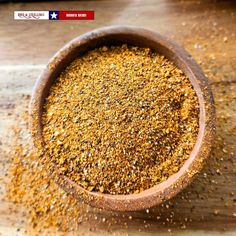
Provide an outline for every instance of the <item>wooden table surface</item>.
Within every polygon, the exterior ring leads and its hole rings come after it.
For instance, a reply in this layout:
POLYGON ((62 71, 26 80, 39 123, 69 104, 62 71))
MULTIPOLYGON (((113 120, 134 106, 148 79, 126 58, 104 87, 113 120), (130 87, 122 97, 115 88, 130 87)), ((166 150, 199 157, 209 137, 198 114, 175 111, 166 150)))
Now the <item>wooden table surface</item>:
MULTIPOLYGON (((182 193, 171 200, 169 210, 163 205, 150 210, 149 215, 145 212, 132 213, 133 220, 124 227, 119 223, 112 226, 112 233, 107 232, 103 225, 98 226, 98 232, 89 232, 89 226, 92 222, 81 225, 79 232, 73 232, 72 236, 80 233, 86 235, 107 235, 111 234, 116 235, 169 235, 236 235, 236 106, 236 4, 232 1, 188 1, 166 0, 99 0, 97 1, 25 3, 5 4, 0 5, 0 149, 4 149, 4 140, 9 131, 10 127, 15 121, 11 114, 22 109, 20 101, 23 95, 29 95, 38 76, 51 56, 68 41, 85 32, 102 26, 127 24, 139 26, 159 32, 174 39, 188 50, 202 67, 209 79, 215 98, 217 113, 217 129, 216 142, 209 160, 195 181, 182 193), (71 10, 95 10, 95 21, 13 21, 13 10, 71 10), (175 217, 175 222, 185 222, 187 229, 182 229, 176 224, 168 225, 167 218, 175 217), (161 211, 161 220, 156 220, 161 211)), ((22 232, 16 232, 20 220, 17 216, 9 212, 5 200, 0 200, 0 234, 5 235, 22 235, 22 232)), ((1 154, 0 170, 2 177, 6 169, 4 164, 5 160, 1 154)), ((1 185, 1 194, 4 195, 4 186, 1 185)), ((109 217, 109 213, 100 213, 109 217)), ((123 217, 121 214, 116 217, 123 217)))

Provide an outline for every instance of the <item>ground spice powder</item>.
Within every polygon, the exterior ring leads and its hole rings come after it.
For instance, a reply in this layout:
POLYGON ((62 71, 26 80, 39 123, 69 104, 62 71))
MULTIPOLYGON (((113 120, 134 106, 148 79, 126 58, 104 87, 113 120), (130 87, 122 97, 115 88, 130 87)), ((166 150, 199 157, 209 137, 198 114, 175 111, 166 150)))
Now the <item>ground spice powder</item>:
POLYGON ((199 126, 199 106, 197 97, 188 78, 171 61, 147 48, 141 48, 125 45, 119 46, 103 47, 90 51, 72 62, 61 74, 52 87, 45 103, 43 117, 43 138, 46 145, 45 149, 51 161, 56 163, 60 172, 90 191, 98 191, 111 194, 123 194, 138 193, 166 180, 169 176, 177 172, 189 156, 195 143, 199 126))

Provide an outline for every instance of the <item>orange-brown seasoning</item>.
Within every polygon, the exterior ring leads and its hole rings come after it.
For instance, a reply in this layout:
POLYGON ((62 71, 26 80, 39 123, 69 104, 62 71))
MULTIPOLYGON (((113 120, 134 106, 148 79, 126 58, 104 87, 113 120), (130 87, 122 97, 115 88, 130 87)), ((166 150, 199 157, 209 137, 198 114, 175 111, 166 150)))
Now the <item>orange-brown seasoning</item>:
POLYGON ((122 45, 123 46, 102 47, 91 51, 73 61, 61 74, 51 89, 45 104, 43 116, 43 135, 49 160, 56 163, 61 172, 71 179, 90 191, 98 191, 113 194, 124 194, 137 193, 153 186, 165 180, 171 175, 177 172, 189 156, 196 140, 199 124, 198 120, 199 114, 199 106, 197 97, 188 78, 174 64, 164 57, 148 49, 122 45))

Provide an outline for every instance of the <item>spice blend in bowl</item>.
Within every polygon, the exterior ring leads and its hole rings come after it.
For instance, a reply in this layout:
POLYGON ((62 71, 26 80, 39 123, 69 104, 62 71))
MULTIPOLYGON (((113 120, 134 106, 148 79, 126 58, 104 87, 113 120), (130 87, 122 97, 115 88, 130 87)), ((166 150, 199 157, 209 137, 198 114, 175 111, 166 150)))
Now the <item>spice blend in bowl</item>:
POLYGON ((37 81, 30 104, 31 127, 35 145, 43 152, 40 158, 43 162, 52 179, 66 191, 72 194, 77 199, 96 207, 118 211, 135 211, 151 207, 160 204, 174 196, 188 185, 196 174, 201 170, 204 160, 208 157, 214 136, 215 121, 214 102, 208 82, 200 68, 190 55, 173 41, 153 32, 140 28, 124 26, 114 26, 94 30, 76 38, 56 53, 37 81))
POLYGON ((45 103, 42 122, 43 126, 43 136, 46 151, 61 173, 88 190, 112 194, 123 194, 138 193, 164 181, 179 170, 192 151, 197 137, 199 125, 199 105, 197 96, 188 78, 169 60, 148 48, 133 47, 125 44, 121 46, 104 46, 90 51, 73 61, 60 75, 51 88, 45 103))

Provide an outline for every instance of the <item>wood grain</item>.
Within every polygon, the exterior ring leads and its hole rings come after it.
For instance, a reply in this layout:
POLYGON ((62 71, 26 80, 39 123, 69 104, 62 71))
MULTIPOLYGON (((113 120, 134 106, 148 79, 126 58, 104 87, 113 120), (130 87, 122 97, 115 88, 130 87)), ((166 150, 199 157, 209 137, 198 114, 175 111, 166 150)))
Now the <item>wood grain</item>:
MULTIPOLYGON (((235 14, 236 4, 232 1, 216 1, 216 3, 209 3, 213 1, 185 1, 163 0, 149 0, 144 2, 143 0, 116 0, 114 1, 104 0, 98 1, 64 2, 51 3, 49 2, 35 3, 28 3, 6 4, 0 5, 0 52, 0 64, 45 64, 53 54, 68 41, 80 34, 95 28, 108 25, 127 24, 134 25, 157 31, 166 35, 172 36, 182 43, 188 38, 195 37, 199 35, 208 38, 212 31, 214 20, 217 24, 217 28, 222 27, 221 37, 218 41, 223 42, 224 32, 228 30, 228 34, 235 33, 235 22, 236 18, 235 14), (54 9, 90 9, 95 11, 95 21, 13 21, 13 10, 49 10, 54 9)), ((235 53, 235 47, 230 49, 235 53)), ((210 47, 214 46, 209 44, 210 47)))
MULTIPOLYGON (((213 149, 211 157, 203 170, 190 187, 180 194, 168 204, 170 208, 160 207, 150 210, 149 214, 142 212, 131 213, 134 219, 124 226, 125 220, 123 214, 117 214, 118 223, 110 228, 114 235, 158 235, 221 235, 236 235, 236 198, 235 194, 236 184, 236 134, 235 130, 236 118, 236 23, 236 4, 232 1, 186 1, 162 0, 158 1, 150 0, 144 2, 140 0, 130 1, 121 0, 117 1, 108 1, 102 0, 98 1, 43 3, 21 3, 0 5, 0 142, 0 179, 7 170, 7 161, 2 154, 5 148, 3 140, 10 136, 9 129, 15 121, 13 114, 20 113, 23 109, 21 101, 23 95, 30 95, 35 81, 49 58, 67 41, 82 33, 101 26, 117 24, 130 24, 144 27, 164 34, 175 39, 187 49, 201 65, 209 79, 215 97, 217 113, 217 132, 216 143, 213 149), (35 22, 26 21, 21 22, 12 20, 13 10, 49 10, 54 9, 88 9, 95 10, 95 21, 85 22, 70 21, 60 22, 39 21, 35 22), (174 218, 175 224, 164 224, 167 218, 174 218), (179 229, 183 221, 187 225, 186 231, 179 229), (221 174, 216 173, 218 168, 221 174), (157 216, 162 216, 158 221, 157 216), (223 160, 218 160, 220 156, 223 160)), ((8 203, 0 200, 0 232, 4 235, 24 235, 22 231, 16 232, 17 227, 21 226, 20 220, 22 216, 8 212, 8 203)), ((94 222, 81 224, 80 233, 86 235, 111 235, 103 224, 97 226, 97 232, 90 232, 89 228, 98 223, 94 222)), ((109 212, 100 212, 99 216, 109 218, 109 212)), ((4 187, 1 183, 1 195, 4 195, 4 187)))

